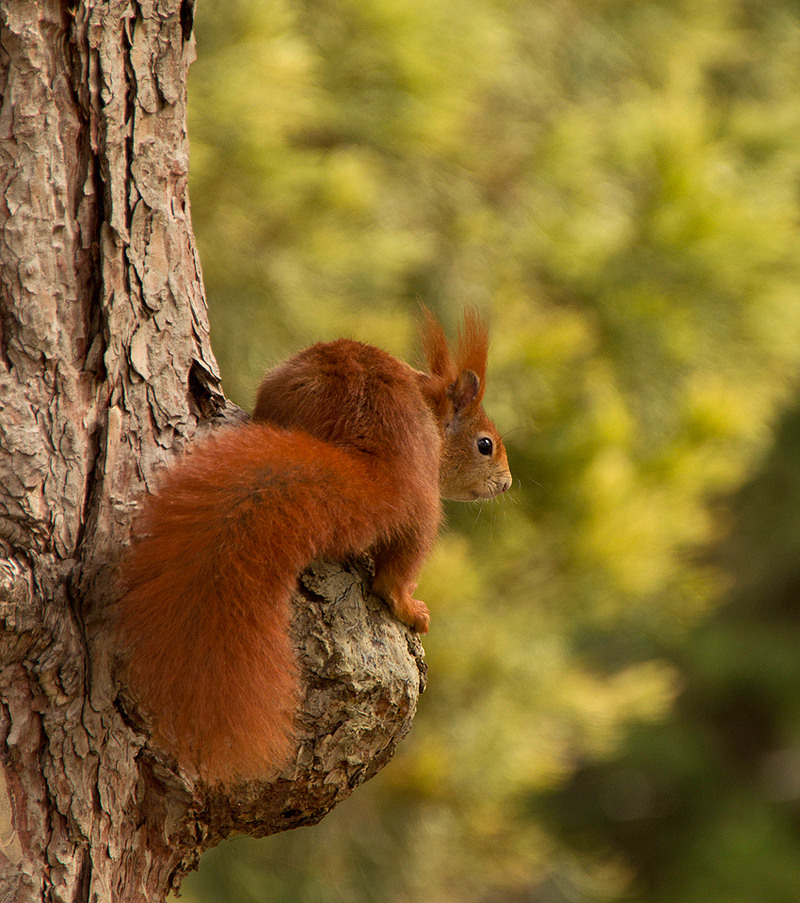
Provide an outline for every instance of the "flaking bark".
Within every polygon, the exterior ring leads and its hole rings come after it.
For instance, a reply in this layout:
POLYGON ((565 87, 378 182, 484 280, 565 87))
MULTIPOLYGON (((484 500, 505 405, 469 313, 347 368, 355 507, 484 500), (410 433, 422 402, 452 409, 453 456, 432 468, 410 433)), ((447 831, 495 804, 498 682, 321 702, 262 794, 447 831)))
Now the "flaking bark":
POLYGON ((305 575, 296 602, 295 638, 308 692, 300 716, 301 747, 297 762, 270 785, 253 783, 220 795, 196 784, 148 742, 147 727, 117 674, 121 655, 111 628, 116 587, 114 566, 128 533, 136 500, 184 447, 221 423, 244 416, 224 400, 209 340, 202 281, 188 212, 185 78, 193 53, 190 0, 154 2, 0 0, 0 560, 0 901, 159 901, 196 862, 201 852, 236 830, 260 836, 315 821, 385 764, 411 723, 425 673, 419 641, 365 592, 366 578, 360 569, 318 564, 305 575))

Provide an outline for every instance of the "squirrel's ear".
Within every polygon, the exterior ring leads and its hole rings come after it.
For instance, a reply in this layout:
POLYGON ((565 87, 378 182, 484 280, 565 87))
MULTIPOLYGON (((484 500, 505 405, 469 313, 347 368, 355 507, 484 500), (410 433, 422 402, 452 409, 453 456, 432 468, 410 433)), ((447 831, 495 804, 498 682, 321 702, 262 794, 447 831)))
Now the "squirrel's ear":
POLYGON ((447 396, 451 402, 456 414, 463 412, 478 399, 480 392, 480 380, 475 372, 467 369, 462 371, 455 382, 448 387, 447 396))

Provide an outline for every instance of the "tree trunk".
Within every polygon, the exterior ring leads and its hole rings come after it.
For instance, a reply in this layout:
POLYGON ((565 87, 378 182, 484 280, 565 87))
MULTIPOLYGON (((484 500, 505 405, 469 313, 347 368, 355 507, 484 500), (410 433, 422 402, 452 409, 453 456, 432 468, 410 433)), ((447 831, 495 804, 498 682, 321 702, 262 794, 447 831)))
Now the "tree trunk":
POLYGON ((185 77, 193 52, 191 0, 0 0, 0 498, 0 901, 159 901, 178 883, 202 851, 236 830, 261 835, 316 821, 386 762, 411 723, 425 674, 418 640, 367 594, 364 572, 321 563, 307 571, 296 601, 295 638, 307 690, 299 718, 301 745, 296 764, 270 784, 252 783, 224 793, 196 785, 149 740, 146 726, 116 675, 122 651, 114 639, 115 560, 127 537, 136 499, 178 452, 217 424, 244 416, 224 401, 210 344, 201 276, 189 218, 185 121, 185 77))

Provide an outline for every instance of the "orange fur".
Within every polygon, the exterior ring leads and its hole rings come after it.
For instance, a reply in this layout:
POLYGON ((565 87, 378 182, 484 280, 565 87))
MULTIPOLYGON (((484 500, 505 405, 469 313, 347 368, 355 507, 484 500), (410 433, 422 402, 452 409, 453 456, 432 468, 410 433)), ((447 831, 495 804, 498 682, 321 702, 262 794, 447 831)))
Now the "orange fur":
POLYGON ((430 623, 426 605, 413 598, 417 574, 435 538, 440 520, 440 490, 455 486, 459 498, 491 497, 511 485, 502 442, 480 406, 486 362, 486 334, 476 317, 467 315, 455 363, 440 327, 429 314, 425 341, 431 373, 424 375, 376 348, 347 340, 315 345, 268 372, 259 391, 253 424, 223 430, 196 447, 165 475, 156 493, 145 500, 121 571, 127 588, 120 605, 120 625, 130 650, 130 678, 142 705, 154 718, 159 740, 210 782, 269 775, 288 761, 294 748, 292 725, 298 702, 297 670, 288 636, 291 598, 298 573, 317 557, 341 560, 367 550, 375 561, 374 587, 397 617, 423 633, 430 623), (489 435, 494 443, 493 455, 476 450, 476 438, 489 435))

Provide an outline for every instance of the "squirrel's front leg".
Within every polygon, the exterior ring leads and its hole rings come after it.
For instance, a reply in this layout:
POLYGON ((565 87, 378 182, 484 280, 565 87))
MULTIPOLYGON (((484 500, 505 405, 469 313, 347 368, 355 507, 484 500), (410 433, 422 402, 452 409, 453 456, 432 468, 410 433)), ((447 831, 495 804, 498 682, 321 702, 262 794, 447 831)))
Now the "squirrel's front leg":
POLYGON ((417 588, 416 577, 424 560, 427 549, 422 547, 417 541, 392 542, 372 551, 375 567, 375 576, 373 582, 373 591, 384 599, 395 617, 407 624, 421 634, 427 633, 430 623, 430 615, 427 604, 412 597, 417 588))

